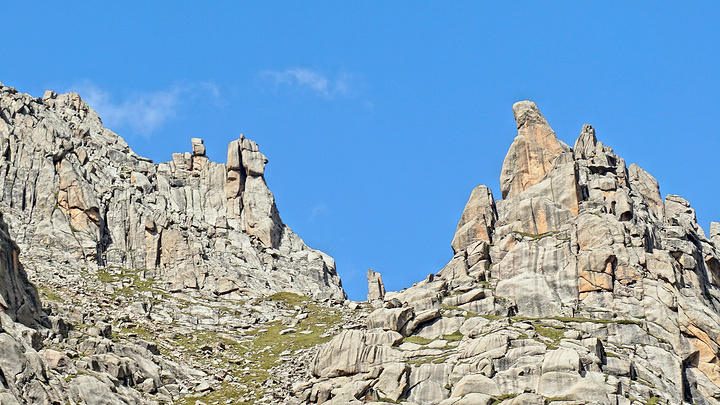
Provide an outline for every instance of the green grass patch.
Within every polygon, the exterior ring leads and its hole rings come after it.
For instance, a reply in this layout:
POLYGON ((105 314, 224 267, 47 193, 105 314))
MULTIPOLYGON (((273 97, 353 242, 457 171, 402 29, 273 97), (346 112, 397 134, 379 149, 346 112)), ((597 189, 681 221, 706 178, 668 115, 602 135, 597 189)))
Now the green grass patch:
POLYGON ((202 362, 209 356, 224 363, 224 367, 231 371, 241 385, 225 383, 218 389, 202 397, 186 399, 185 404, 193 404, 198 400, 207 403, 212 403, 216 400, 239 399, 252 390, 257 394, 247 402, 233 402, 247 405, 256 402, 264 393, 267 388, 261 385, 270 377, 270 370, 281 362, 281 353, 287 350, 291 352, 328 342, 333 336, 321 336, 329 329, 341 322, 342 318, 340 311, 317 303, 306 297, 294 293, 280 292, 267 298, 288 309, 298 305, 309 315, 294 327, 298 332, 280 335, 280 331, 288 327, 278 321, 263 325, 262 329, 250 330, 245 334, 251 341, 241 341, 232 334, 207 331, 199 331, 190 336, 179 336, 174 339, 175 348, 202 362), (311 331, 308 333, 300 333, 300 331, 311 331), (250 370, 243 370, 246 366, 250 370))
POLYGON ((267 297, 267 299, 274 301, 281 301, 291 306, 297 305, 301 306, 309 301, 309 298, 295 293, 289 292, 279 292, 274 294, 267 297))
POLYGON ((113 334, 112 337, 114 341, 118 341, 122 338, 136 336, 141 339, 151 341, 153 340, 153 336, 151 332, 139 326, 135 326, 131 327, 120 328, 119 330, 113 330, 113 334))
POLYGON ((497 320, 507 318, 506 316, 498 315, 492 315, 482 314, 478 316, 480 316, 489 320, 497 320))
POLYGON ((510 318, 516 321, 540 321, 544 319, 555 320, 563 322, 589 323, 604 324, 629 324, 642 325, 642 321, 637 320, 625 319, 597 319, 581 317, 563 317, 559 316, 551 317, 543 317, 539 318, 535 317, 518 316, 514 316, 510 318))
POLYGON ((143 275, 146 269, 130 269, 118 267, 109 267, 98 269, 95 275, 99 281, 105 283, 122 282, 122 287, 115 289, 114 296, 119 297, 121 296, 130 299, 135 298, 138 293, 149 292, 159 295, 166 298, 168 294, 165 290, 158 289, 153 278, 144 278, 143 275))
POLYGON ((111 274, 107 268, 103 268, 105 269, 98 269, 96 275, 99 281, 103 282, 104 283, 109 283, 111 282, 118 281, 118 277, 115 275, 111 274))
POLYGON ((41 299, 47 301, 62 302, 64 301, 61 295, 55 291, 45 288, 41 288, 37 290, 39 294, 41 299))
POLYGON ((412 335, 414 336, 409 336, 404 338, 401 343, 412 343, 424 346, 428 344, 433 341, 433 339, 423 338, 425 337, 418 336, 412 335))
POLYGON ((518 394, 504 394, 497 397, 496 398, 492 403, 492 405, 497 405, 508 399, 510 399, 514 398, 518 396, 518 394))
POLYGON ((404 401, 400 399, 396 400, 393 400, 389 398, 384 397, 380 397, 378 400, 379 402, 388 403, 398 404, 402 402, 404 401))
POLYGON ((549 325, 542 326, 538 324, 535 328, 537 334, 546 338, 551 339, 554 343, 548 346, 548 348, 554 349, 558 347, 557 344, 564 334, 567 328, 558 329, 549 325))
POLYGON ((443 335, 444 339, 448 342, 461 341, 464 336, 459 330, 452 333, 453 334, 443 335))

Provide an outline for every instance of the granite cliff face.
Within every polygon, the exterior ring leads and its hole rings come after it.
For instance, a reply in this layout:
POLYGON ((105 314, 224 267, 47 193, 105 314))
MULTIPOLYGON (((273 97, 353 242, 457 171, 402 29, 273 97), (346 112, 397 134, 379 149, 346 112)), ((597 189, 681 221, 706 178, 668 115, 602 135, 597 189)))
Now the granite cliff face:
POLYGON ((255 143, 242 137, 229 145, 226 165, 208 160, 202 139, 191 139, 192 152, 174 154, 171 162, 155 164, 134 154, 122 138, 103 127, 98 115, 76 94, 47 93, 39 100, 0 84, 0 404, 222 404, 403 403, 414 404, 719 404, 720 396, 720 224, 712 222, 709 238, 697 223, 690 203, 675 194, 662 198, 657 180, 637 165, 628 165, 585 124, 572 148, 560 141, 535 104, 526 100, 513 105, 518 134, 511 145, 500 172, 501 200, 482 184, 472 190, 451 242, 453 257, 443 269, 401 291, 386 291, 379 273, 368 271, 369 294, 367 302, 346 301, 332 258, 308 247, 282 222, 264 178, 266 160, 255 143))
POLYGON ((500 176, 502 200, 495 201, 489 188, 479 185, 472 191, 451 244, 455 257, 438 273, 400 292, 385 292, 378 273, 368 274, 374 311, 367 314, 366 322, 342 333, 321 348, 311 365, 314 379, 295 388, 298 402, 339 404, 404 400, 416 404, 644 404, 655 403, 720 404, 720 244, 720 224, 712 223, 709 239, 698 224, 689 202, 676 195, 661 196, 657 180, 634 163, 629 166, 611 148, 598 141, 593 127, 584 125, 573 149, 561 142, 533 102, 521 101, 513 106, 518 132, 504 161, 500 176))
POLYGON ((192 152, 173 154, 171 162, 156 164, 135 154, 121 137, 104 127, 98 115, 75 93, 59 95, 50 90, 37 99, 0 84, 0 347, 0 404, 78 404, 193 403, 200 397, 214 404, 229 398, 238 403, 283 403, 293 380, 287 377, 307 374, 294 364, 312 351, 314 343, 326 341, 343 316, 336 307, 346 299, 332 257, 308 247, 281 219, 263 174, 267 160, 256 143, 242 136, 229 144, 226 164, 209 161, 202 139, 191 138, 192 152))
POLYGON ((264 170, 267 160, 256 143, 243 137, 229 144, 226 164, 211 162, 206 155, 202 139, 192 138, 192 152, 174 154, 171 162, 156 164, 135 154, 122 138, 103 126, 97 114, 75 93, 60 95, 48 90, 41 100, 0 87, 0 198, 0 207, 5 214, 11 236, 21 248, 21 261, 39 267, 86 266, 89 270, 112 267, 138 269, 167 283, 170 290, 199 289, 219 294, 266 295, 282 290, 293 291, 320 299, 345 297, 332 257, 310 248, 281 221, 272 194, 265 183, 264 170))

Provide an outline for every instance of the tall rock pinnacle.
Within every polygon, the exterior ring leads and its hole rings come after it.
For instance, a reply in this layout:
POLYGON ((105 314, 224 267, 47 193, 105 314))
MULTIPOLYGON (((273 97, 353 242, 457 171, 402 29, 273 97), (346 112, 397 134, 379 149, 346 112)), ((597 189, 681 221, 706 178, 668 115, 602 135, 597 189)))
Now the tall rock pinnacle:
POLYGON ((536 104, 530 101, 521 101, 513 104, 513 111, 517 125, 518 133, 507 154, 503 163, 500 178, 502 198, 504 199, 515 195, 540 182, 552 167, 555 160, 561 153, 570 151, 569 147, 557 138, 554 132, 539 110, 536 104))

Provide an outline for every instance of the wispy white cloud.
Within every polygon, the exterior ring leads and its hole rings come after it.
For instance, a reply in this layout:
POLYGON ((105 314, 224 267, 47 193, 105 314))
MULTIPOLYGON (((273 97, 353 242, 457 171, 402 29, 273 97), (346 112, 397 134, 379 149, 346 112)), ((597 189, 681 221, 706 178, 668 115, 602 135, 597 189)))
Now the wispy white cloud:
POLYGON ((281 89, 307 91, 315 95, 330 99, 335 97, 348 95, 352 89, 352 85, 357 76, 347 73, 341 73, 333 77, 321 73, 313 69, 307 68, 297 67, 295 68, 290 68, 280 71, 266 70, 260 72, 260 78, 271 85, 274 91, 281 89))
POLYGON ((317 218, 323 216, 328 213, 328 206, 324 203, 319 203, 315 205, 314 205, 310 211, 308 218, 308 222, 315 222, 317 218))
POLYGON ((148 136, 160 128, 169 120, 175 117, 178 108, 182 103, 192 102, 200 93, 204 96, 210 95, 213 99, 219 99, 220 91, 214 84, 204 82, 198 83, 186 82, 175 85, 168 89, 152 92, 140 92, 123 96, 119 98, 104 90, 91 81, 87 80, 79 84, 71 87, 71 91, 77 92, 100 116, 105 126, 114 129, 129 128, 142 135, 148 136))

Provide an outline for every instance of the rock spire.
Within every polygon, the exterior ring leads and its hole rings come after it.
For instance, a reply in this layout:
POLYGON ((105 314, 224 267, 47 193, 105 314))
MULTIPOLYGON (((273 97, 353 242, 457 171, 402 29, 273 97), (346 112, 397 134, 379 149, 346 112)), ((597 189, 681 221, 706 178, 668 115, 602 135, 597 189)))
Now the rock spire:
POLYGON ((487 186, 475 187, 461 216, 452 244, 454 256, 444 268, 405 290, 385 293, 385 306, 369 313, 365 329, 344 331, 321 349, 313 364, 313 372, 321 382, 297 394, 312 403, 322 394, 336 403, 358 403, 357 398, 382 398, 419 404, 544 404, 562 398, 573 403, 610 404, 660 403, 667 404, 720 404, 720 224, 712 223, 709 239, 697 223, 691 203, 676 194, 661 198, 658 181, 636 164, 629 165, 598 139, 593 126, 584 125, 572 149, 559 140, 534 103, 522 100, 513 106, 518 132, 506 157, 500 175, 502 199, 495 202, 487 186), (356 385, 341 383, 342 379, 364 382, 356 385), (339 387, 325 392, 322 387, 339 387))

